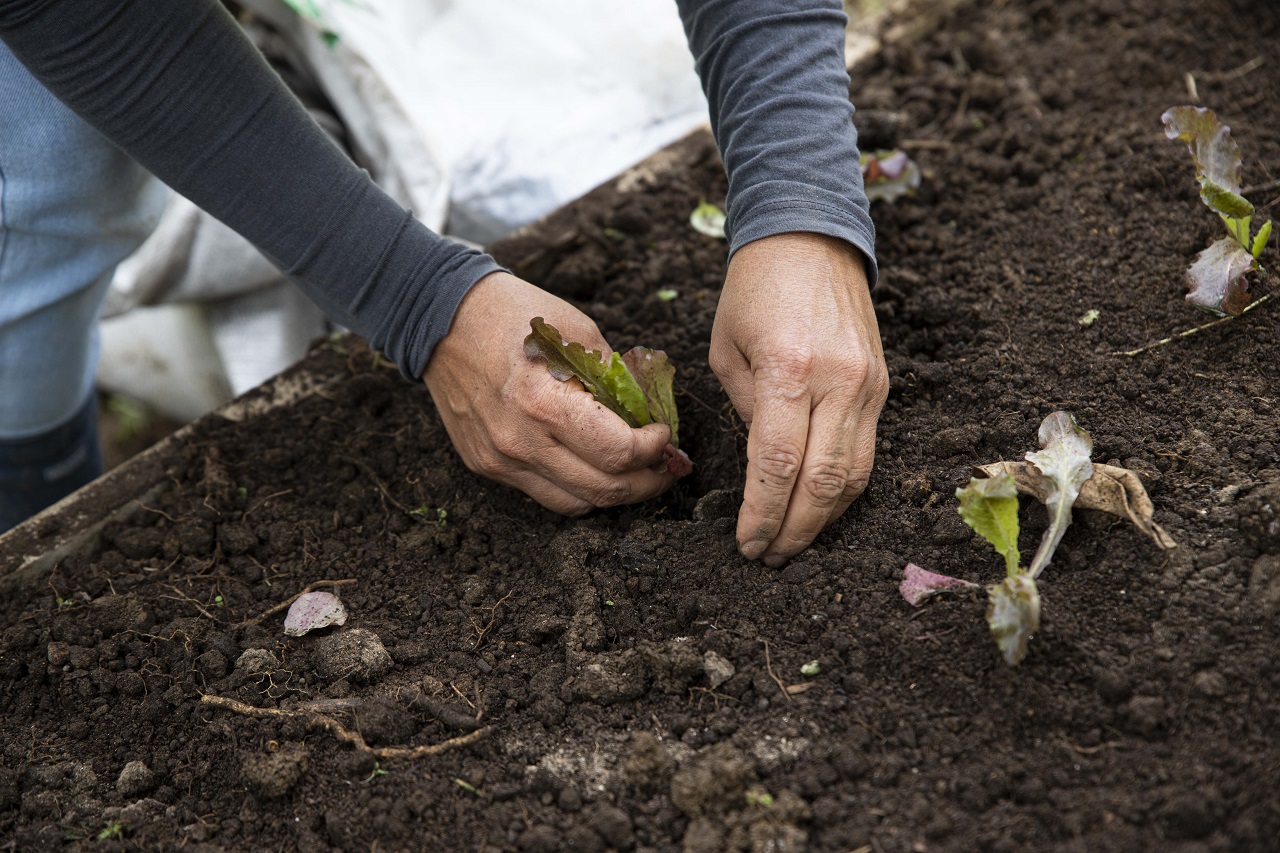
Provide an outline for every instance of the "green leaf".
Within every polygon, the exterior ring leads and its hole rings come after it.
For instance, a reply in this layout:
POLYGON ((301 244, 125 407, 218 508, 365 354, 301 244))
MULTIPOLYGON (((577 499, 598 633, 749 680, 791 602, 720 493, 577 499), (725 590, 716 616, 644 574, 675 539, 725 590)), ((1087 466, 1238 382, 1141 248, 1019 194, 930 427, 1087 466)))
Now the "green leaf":
POLYGON ((1040 427, 1038 436, 1042 451, 1028 452, 1025 457, 1045 479, 1045 504, 1050 514, 1050 523, 1027 573, 1033 578, 1038 577, 1048 563, 1071 521, 1071 508, 1079 494, 1081 487, 1093 474, 1093 466, 1091 462, 1092 440, 1088 432, 1080 428, 1071 414, 1063 411, 1057 411, 1045 418, 1040 427))
POLYGON ((1201 197, 1207 206, 1221 214, 1225 218, 1242 218, 1251 216, 1254 211, 1253 204, 1237 193, 1207 181, 1203 181, 1201 191, 1201 197))
POLYGON ((800 667, 801 674, 806 677, 814 677, 821 673, 821 666, 819 660, 812 660, 807 662, 800 667))
POLYGON ((1268 220, 1259 230, 1252 242, 1250 249, 1251 256, 1255 259, 1259 257, 1265 246, 1272 232, 1272 221, 1268 220))
POLYGON ((1012 576, 1018 572, 1019 560, 1017 541, 1019 532, 1017 490, 1012 475, 1006 475, 985 479, 972 478, 967 486, 956 490, 956 495, 960 502, 959 512, 963 520, 974 530, 985 539, 1005 558, 1007 575, 1012 576))
POLYGON ((726 217, 724 211, 715 205, 703 200, 692 212, 690 216, 690 224, 698 232, 708 236, 724 240, 726 236, 724 228, 726 217))
POLYGON ((1017 665, 1026 655, 1028 641, 1038 628, 1040 620, 1040 599, 1034 579, 1029 574, 1019 573, 1006 578, 1003 582, 988 589, 989 602, 986 617, 991 632, 1006 661, 1011 665, 1017 665))
POLYGON ((679 419, 674 398, 674 382, 675 370, 664 352, 635 346, 622 357, 622 361, 643 390, 646 406, 652 421, 669 424, 671 431, 671 443, 673 447, 679 448, 678 439, 679 419))
POLYGON ((531 320, 531 332, 524 342, 524 353, 529 359, 544 358, 552 375, 563 382, 575 377, 593 397, 620 417, 633 428, 647 425, 653 421, 643 391, 624 363, 622 357, 615 352, 606 360, 600 351, 586 349, 581 343, 565 341, 556 329, 538 317, 531 320))
POLYGON ((677 298, 679 294, 678 291, 672 288, 664 288, 657 291, 655 295, 660 301, 669 302, 677 298))
POLYGON ((1229 127, 1222 124, 1212 110, 1190 106, 1179 106, 1166 111, 1161 117, 1168 139, 1184 141, 1195 162, 1197 179, 1201 185, 1201 197, 1205 204, 1222 215, 1238 217, 1252 213, 1252 205, 1239 196, 1241 185, 1241 157, 1239 148, 1231 136, 1229 127))
POLYGON ((1219 316, 1238 315, 1249 302, 1246 274, 1257 268, 1257 263, 1252 254, 1232 238, 1222 238, 1198 254, 1196 260, 1186 272, 1186 280, 1189 291, 1186 300, 1196 306, 1219 316))

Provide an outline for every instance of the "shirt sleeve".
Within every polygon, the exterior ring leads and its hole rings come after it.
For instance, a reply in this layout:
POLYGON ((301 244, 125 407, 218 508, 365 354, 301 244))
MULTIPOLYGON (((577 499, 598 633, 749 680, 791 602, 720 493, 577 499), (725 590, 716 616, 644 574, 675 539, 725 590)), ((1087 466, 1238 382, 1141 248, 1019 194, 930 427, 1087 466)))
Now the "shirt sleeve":
POLYGON ((839 0, 676 0, 710 110, 711 124, 729 179, 725 229, 731 252, 754 240, 785 232, 808 231, 844 239, 863 253, 872 286, 878 277, 873 245, 875 233, 859 167, 857 141, 848 92, 850 80, 844 64, 844 34, 847 20, 839 0))
POLYGON ((167 184, 247 238, 304 290, 334 321, 355 330, 393 359, 407 378, 421 377, 436 343, 446 335, 456 309, 474 282, 501 268, 491 257, 435 235, 383 192, 318 127, 219 3, 211 0, 0 0, 0 38, 39 80, 74 111, 167 184))

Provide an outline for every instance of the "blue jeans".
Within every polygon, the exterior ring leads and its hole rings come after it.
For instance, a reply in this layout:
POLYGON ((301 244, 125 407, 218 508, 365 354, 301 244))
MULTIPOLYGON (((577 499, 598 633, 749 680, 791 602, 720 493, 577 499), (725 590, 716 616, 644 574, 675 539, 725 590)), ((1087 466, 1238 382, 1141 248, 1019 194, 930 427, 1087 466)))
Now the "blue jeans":
POLYGON ((164 204, 165 187, 59 102, 0 43, 0 532, 98 475, 101 466, 91 405, 98 350, 96 320, 115 265, 135 250, 156 225, 164 204))

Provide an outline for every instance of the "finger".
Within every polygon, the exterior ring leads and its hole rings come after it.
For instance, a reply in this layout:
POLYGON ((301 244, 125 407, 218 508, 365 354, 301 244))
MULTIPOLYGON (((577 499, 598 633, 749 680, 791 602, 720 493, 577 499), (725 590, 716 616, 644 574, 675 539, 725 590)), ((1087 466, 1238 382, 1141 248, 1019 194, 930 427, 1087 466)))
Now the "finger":
POLYGON ((754 403, 753 394, 754 378, 748 361, 735 346, 716 346, 714 342, 715 335, 713 330, 713 346, 709 356, 709 365, 716 375, 739 416, 748 427, 752 424, 754 403))
POLYGON ((874 465, 876 433, 880 410, 879 406, 864 408, 854 427, 853 447, 854 453, 850 479, 840 499, 827 519, 827 525, 835 521, 866 489, 874 465))
POLYGON ((762 555, 781 529, 794 486, 804 460, 810 416, 810 395, 805 383, 779 376, 763 376, 755 388, 755 419, 748 433, 748 461, 744 499, 737 526, 737 541, 744 556, 754 560, 762 555))
POLYGON ((545 508, 564 516, 580 516, 594 508, 593 504, 571 494, 535 472, 528 470, 521 470, 505 473, 502 480, 530 497, 545 508))
POLYGON ((670 441, 671 431, 668 425, 655 423, 636 429, 631 428, 615 414, 602 406, 594 404, 589 413, 570 422, 552 425, 552 435, 574 455, 596 469, 607 474, 620 474, 652 467, 664 458, 664 448, 670 441))
POLYGON ((674 483, 676 478, 672 475, 647 468, 612 475, 601 471, 575 455, 567 447, 558 446, 539 456, 534 471, 563 490, 595 507, 607 507, 633 503, 648 499, 664 492, 674 483))
POLYGON ((844 495, 851 480, 854 460, 853 437, 855 427, 856 399, 829 395, 816 405, 811 413, 803 461, 777 534, 761 556, 767 565, 779 565, 808 546, 821 530, 844 495))

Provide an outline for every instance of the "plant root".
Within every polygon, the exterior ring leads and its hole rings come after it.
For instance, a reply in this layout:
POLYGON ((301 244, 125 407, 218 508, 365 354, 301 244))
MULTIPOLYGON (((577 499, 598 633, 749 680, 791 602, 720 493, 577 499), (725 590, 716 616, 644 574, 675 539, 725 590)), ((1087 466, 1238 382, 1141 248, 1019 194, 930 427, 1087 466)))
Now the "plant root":
POLYGON ((301 719, 310 728, 324 730, 343 742, 380 760, 401 759, 414 759, 435 756, 456 748, 474 743, 486 736, 494 727, 485 727, 439 743, 412 747, 388 747, 376 748, 369 746, 359 732, 349 730, 333 718, 313 711, 264 708, 255 707, 231 698, 207 694, 201 697, 201 704, 214 706, 247 716, 262 718, 288 718, 301 719))

